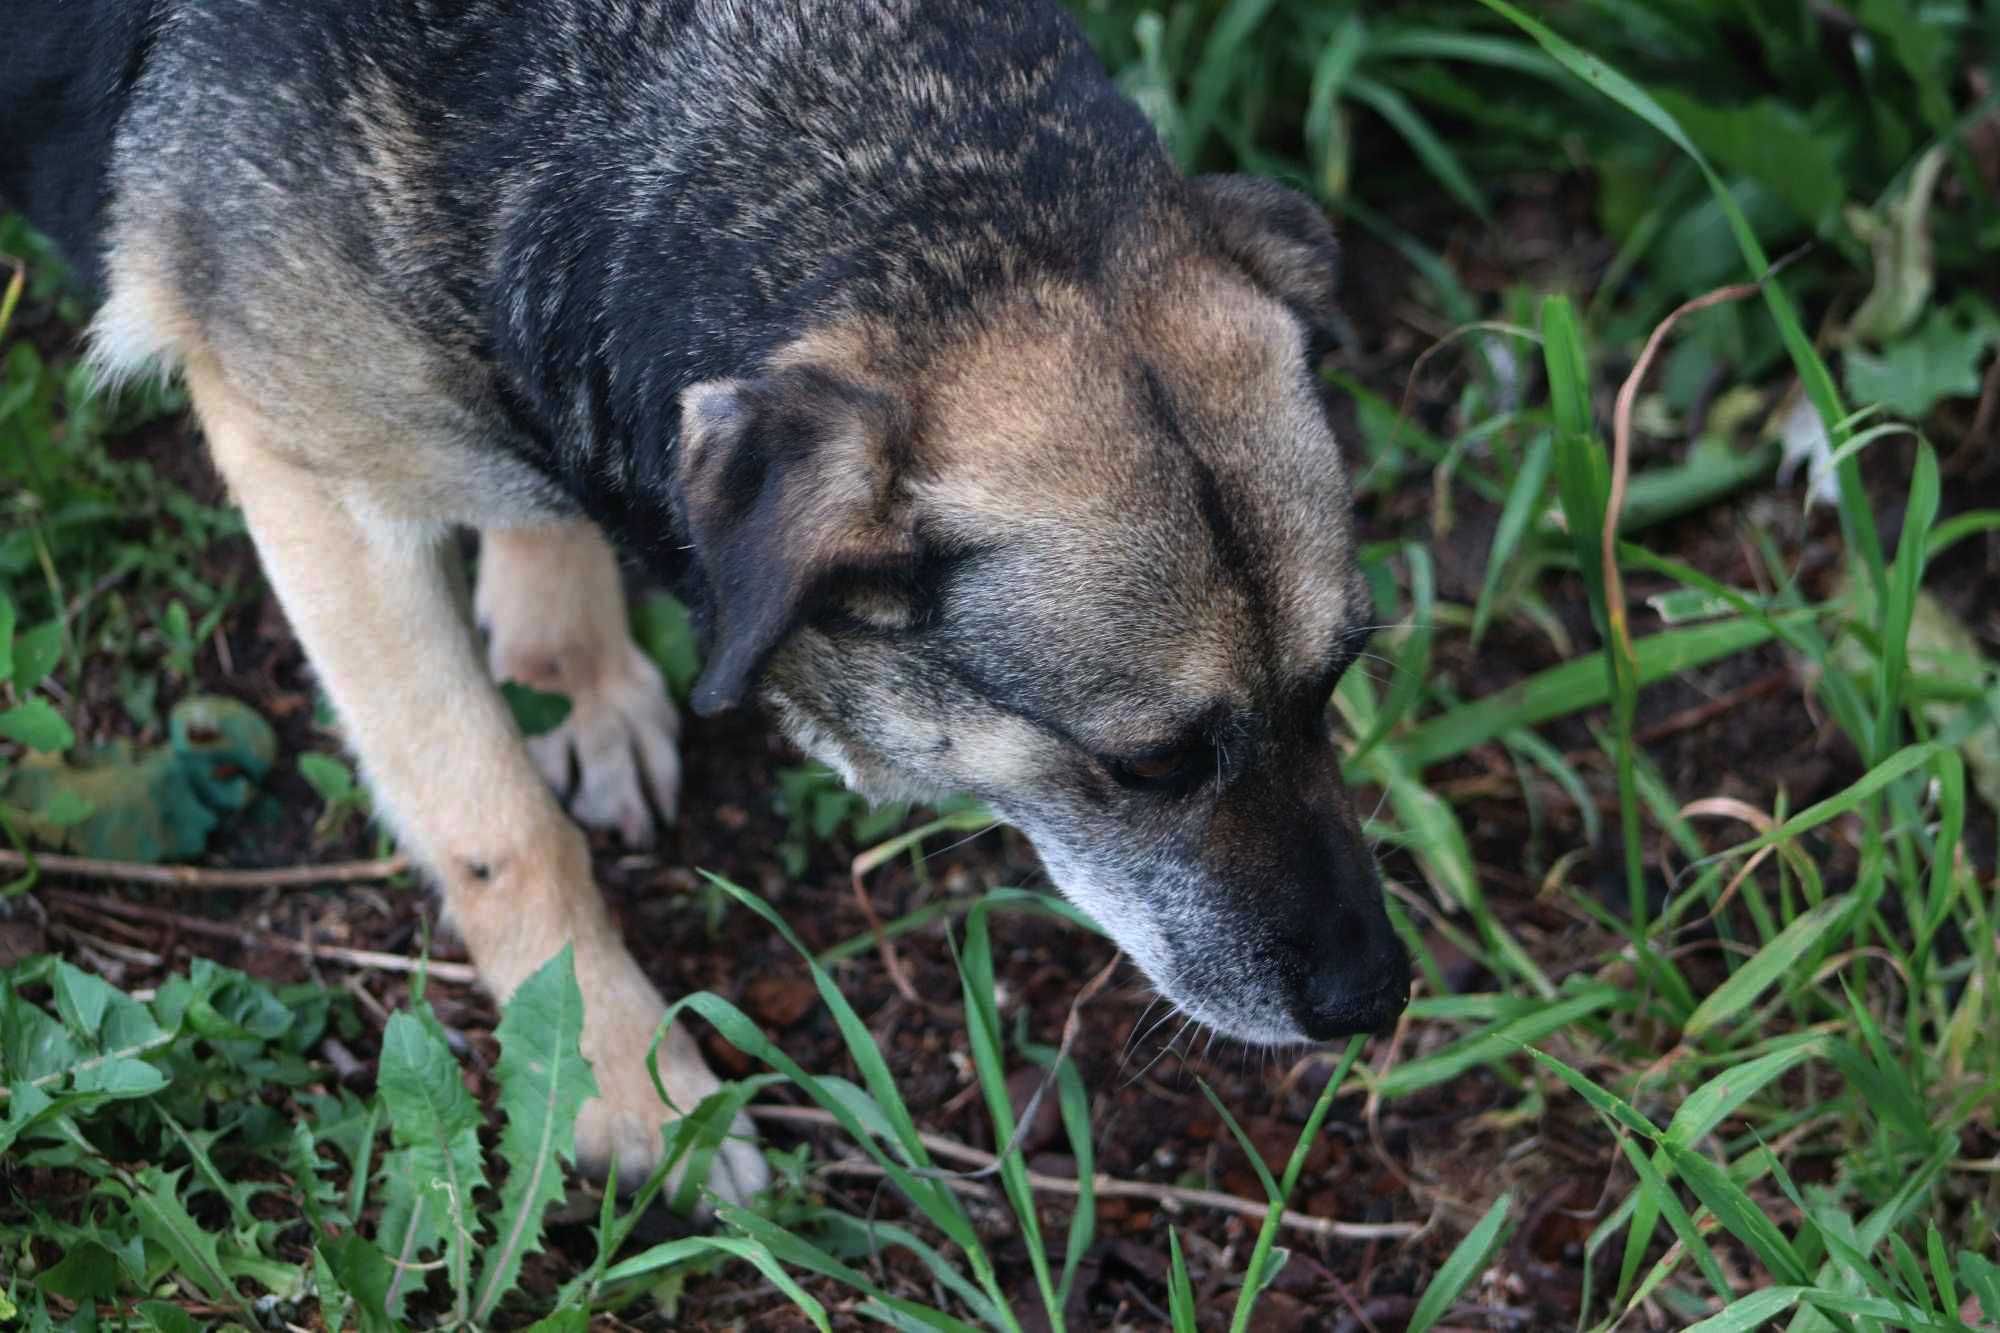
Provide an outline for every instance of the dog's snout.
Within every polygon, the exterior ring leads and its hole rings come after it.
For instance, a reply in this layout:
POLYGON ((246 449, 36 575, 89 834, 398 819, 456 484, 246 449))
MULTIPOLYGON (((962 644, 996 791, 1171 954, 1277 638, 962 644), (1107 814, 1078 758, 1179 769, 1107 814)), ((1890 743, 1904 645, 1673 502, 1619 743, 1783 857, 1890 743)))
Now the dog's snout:
POLYGON ((1409 959, 1380 905, 1371 904, 1368 909, 1331 912, 1310 935, 1287 997, 1293 1020, 1311 1040, 1322 1041, 1380 1030, 1398 1017, 1408 1001, 1411 976, 1409 959))

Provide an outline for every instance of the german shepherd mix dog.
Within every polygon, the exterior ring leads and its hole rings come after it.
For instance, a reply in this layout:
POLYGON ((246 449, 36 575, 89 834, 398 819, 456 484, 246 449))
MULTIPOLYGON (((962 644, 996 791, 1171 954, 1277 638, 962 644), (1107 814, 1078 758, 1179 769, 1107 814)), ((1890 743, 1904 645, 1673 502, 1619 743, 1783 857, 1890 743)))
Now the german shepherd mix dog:
MULTIPOLYGON (((583 1042, 602 1089, 576 1126, 581 1157, 631 1178, 660 1157, 663 1106, 642 1065, 664 1003, 614 932, 576 819, 641 842, 678 799, 677 716, 659 676, 629 638, 616 549, 684 590, 709 639, 692 706, 704 716, 761 697, 801 746, 874 798, 974 793, 1033 840, 1054 879, 1186 1013, 1237 1039, 1282 1044, 1378 1028, 1405 1004, 1410 974, 1339 776, 1327 697, 1364 641, 1371 607, 1355 568, 1345 477, 1313 370, 1334 320, 1335 239, 1307 199, 1254 178, 1182 176, 1053 0, 11 0, 0 64, 0 192, 52 233, 103 293, 91 353, 107 380, 178 372, 265 565, 397 836, 429 869, 488 986, 501 999, 567 942, 588 1007, 583 1042), (524 746, 494 678, 568 695, 567 724, 524 746), (458 528, 482 533, 472 633, 455 554, 458 528)), ((666 1091, 683 1111, 717 1086, 690 1036, 676 1029, 662 1048, 666 1091)), ((708 1182, 738 1200, 767 1180, 746 1123, 708 1182)))

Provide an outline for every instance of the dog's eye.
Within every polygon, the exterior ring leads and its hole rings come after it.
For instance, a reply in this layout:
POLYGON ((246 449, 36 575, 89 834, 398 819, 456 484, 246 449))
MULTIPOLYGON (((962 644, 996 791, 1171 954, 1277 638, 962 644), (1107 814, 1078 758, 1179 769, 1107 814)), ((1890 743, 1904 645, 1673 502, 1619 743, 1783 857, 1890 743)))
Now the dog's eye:
POLYGON ((1114 777, 1123 785, 1134 790, 1172 792, 1190 789, 1214 769, 1214 748, 1204 740, 1159 752, 1109 759, 1107 764, 1114 777))

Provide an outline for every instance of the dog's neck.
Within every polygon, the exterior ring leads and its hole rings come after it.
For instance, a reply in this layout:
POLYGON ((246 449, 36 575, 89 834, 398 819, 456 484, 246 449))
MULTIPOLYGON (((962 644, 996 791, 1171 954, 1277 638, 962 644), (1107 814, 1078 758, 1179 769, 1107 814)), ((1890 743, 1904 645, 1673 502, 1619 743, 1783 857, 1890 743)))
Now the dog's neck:
POLYGON ((682 390, 697 382, 756 374, 786 344, 843 319, 889 322, 906 342, 931 338, 1009 290, 1052 278, 1090 282, 1107 246, 1177 180, 1152 127, 1112 85, 1070 20, 1047 0, 792 0, 699 8, 665 43, 590 44, 561 95, 523 99, 522 141, 538 147, 511 166, 508 215, 498 223, 489 333, 524 410, 547 442, 553 470, 587 510, 641 557, 669 573, 677 545, 668 509, 682 390))

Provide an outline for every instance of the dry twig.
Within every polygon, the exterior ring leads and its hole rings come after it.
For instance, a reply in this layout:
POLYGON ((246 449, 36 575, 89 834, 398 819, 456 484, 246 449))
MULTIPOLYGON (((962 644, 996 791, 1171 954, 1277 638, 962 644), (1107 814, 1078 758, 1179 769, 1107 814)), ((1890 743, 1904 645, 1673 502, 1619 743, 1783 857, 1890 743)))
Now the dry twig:
MULTIPOLYGON (((1268 1205, 1218 1191, 1120 1179, 1098 1173, 1091 1184, 1099 1198, 1135 1198, 1170 1205, 1212 1209, 1261 1220, 1268 1213, 1268 1205)), ((1321 1237, 1346 1240, 1399 1239, 1417 1233, 1416 1223, 1363 1224, 1324 1219, 1286 1209, 1280 1220, 1283 1227, 1321 1237)), ((924 1133, 919 1136, 924 1146, 936 1156, 978 1168, 976 1174, 990 1173, 1000 1161, 995 1155, 936 1134, 924 1133)), ((827 1128, 840 1128, 831 1114, 820 1109, 752 1104, 748 1109, 755 1118, 769 1122, 827 1128)), ((1081 1192, 1080 1180, 1028 1171, 1028 1182, 1034 1190, 1073 1197, 1081 1192)), ((820 1169, 844 1175, 881 1176, 883 1168, 869 1159, 857 1158, 829 1163, 820 1169)))
POLYGON ((297 956, 354 967, 398 973, 424 972, 435 981, 468 985, 477 982, 477 970, 470 965, 331 945, 307 944, 273 932, 220 922, 69 890, 43 890, 40 895, 49 904, 82 913, 129 917, 165 925, 193 934, 232 941, 245 948, 271 948, 297 956))
POLYGON ((40 853, 32 857, 10 850, 0 850, 0 871, 24 871, 34 866, 44 875, 139 884, 188 890, 239 892, 312 887, 327 884, 375 882, 390 879, 411 870, 410 858, 400 855, 365 861, 246 870, 174 865, 158 865, 40 853))

